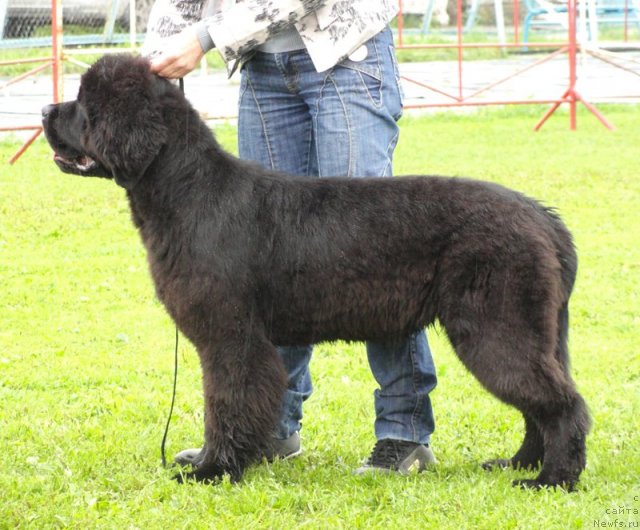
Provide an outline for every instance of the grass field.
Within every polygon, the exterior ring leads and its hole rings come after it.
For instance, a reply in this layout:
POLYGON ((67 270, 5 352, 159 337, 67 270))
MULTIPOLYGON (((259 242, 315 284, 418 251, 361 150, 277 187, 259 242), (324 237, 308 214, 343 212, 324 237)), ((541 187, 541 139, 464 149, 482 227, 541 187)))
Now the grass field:
MULTIPOLYGON (((484 392, 453 355, 441 330, 429 331, 440 382, 432 396, 437 424, 432 445, 439 461, 435 470, 411 477, 381 476, 355 477, 352 472, 373 447, 373 383, 361 345, 324 344, 317 347, 312 364, 316 391, 306 405, 303 435, 304 455, 296 460, 253 467, 239 485, 178 485, 160 464, 159 447, 170 400, 174 327, 156 299, 147 273, 145 255, 130 220, 124 192, 109 181, 62 175, 51 162, 51 153, 43 142, 37 142, 14 167, 4 163, 19 145, 9 140, 0 143, 0 295, 0 528, 166 529, 323 528, 464 528, 497 529, 640 528, 640 248, 639 107, 605 107, 603 111, 619 130, 610 133, 586 113, 579 114, 579 131, 569 132, 566 115, 554 117, 538 134, 531 131, 543 109, 495 109, 463 114, 439 114, 403 118, 395 173, 426 173, 471 176, 508 185, 556 206, 574 234, 580 258, 579 275, 572 303, 571 346, 574 376, 591 409, 595 425, 588 441, 588 464, 577 493, 517 491, 509 484, 526 473, 510 471, 484 472, 478 464, 486 458, 511 455, 523 437, 520 416, 484 392)), ((169 435, 168 454, 201 443, 202 406, 198 357, 186 340, 181 340, 177 408, 169 435)), ((235 149, 233 126, 218 127, 217 136, 231 149, 235 149)))

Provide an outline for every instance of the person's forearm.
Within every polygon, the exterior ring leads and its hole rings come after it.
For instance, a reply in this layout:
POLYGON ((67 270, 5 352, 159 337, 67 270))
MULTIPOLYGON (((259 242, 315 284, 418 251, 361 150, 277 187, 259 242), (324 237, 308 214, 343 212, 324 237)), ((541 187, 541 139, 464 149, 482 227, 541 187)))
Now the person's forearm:
POLYGON ((173 78, 182 77, 194 69, 204 54, 215 46, 227 62, 239 58, 252 49, 267 41, 269 37, 287 28, 325 4, 326 0, 281 0, 275 8, 270 4, 266 6, 258 4, 257 0, 245 0, 200 21, 195 15, 197 8, 202 9, 202 0, 158 0, 152 9, 147 37, 141 53, 152 58, 151 70, 164 77, 173 78))

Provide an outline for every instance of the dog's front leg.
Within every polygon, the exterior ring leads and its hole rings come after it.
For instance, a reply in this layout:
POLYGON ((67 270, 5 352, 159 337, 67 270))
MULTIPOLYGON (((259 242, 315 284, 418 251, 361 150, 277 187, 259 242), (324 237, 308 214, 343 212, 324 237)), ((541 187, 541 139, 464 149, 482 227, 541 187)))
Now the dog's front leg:
POLYGON ((228 473, 233 483, 240 480, 246 468, 261 457, 269 443, 281 410, 283 396, 286 386, 286 371, 274 346, 260 332, 238 334, 233 340, 226 333, 225 340, 199 350, 203 374, 205 410, 205 446, 195 462, 191 472, 178 476, 178 480, 189 479, 206 482, 215 482, 228 473))

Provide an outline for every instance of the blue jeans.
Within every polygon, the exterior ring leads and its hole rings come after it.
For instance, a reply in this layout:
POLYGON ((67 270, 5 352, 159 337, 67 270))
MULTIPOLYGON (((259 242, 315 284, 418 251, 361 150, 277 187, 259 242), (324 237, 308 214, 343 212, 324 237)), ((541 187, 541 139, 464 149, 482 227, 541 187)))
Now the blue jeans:
MULTIPOLYGON (((391 31, 386 29, 366 43, 367 55, 363 60, 346 60, 328 71, 317 73, 305 50, 271 54, 258 52, 242 69, 238 128, 240 157, 256 161, 268 168, 311 177, 321 176, 382 177, 392 175, 392 157, 398 138, 399 130, 396 122, 402 114, 402 100, 391 31)), ((378 439, 392 438, 428 444, 435 425, 429 394, 436 385, 435 369, 425 333, 420 332, 405 339, 380 343, 368 342, 366 346, 371 370, 380 387, 375 393, 375 434, 378 439)), ((275 438, 285 439, 301 428, 302 404, 313 391, 308 365, 313 347, 285 347, 278 348, 289 376, 288 388, 275 438)))

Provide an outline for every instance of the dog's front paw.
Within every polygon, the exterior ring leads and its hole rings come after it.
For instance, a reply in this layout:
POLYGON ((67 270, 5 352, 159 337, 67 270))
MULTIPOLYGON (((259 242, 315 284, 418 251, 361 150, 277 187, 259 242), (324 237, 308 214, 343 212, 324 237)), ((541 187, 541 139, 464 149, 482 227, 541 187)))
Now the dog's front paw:
POLYGON ((221 467, 213 466, 198 465, 196 466, 192 466, 192 471, 181 471, 173 476, 173 479, 182 484, 193 481, 194 482, 199 482, 207 484, 216 484, 222 481, 225 474, 221 467))
POLYGON ((220 483, 225 475, 229 475, 231 483, 237 483, 242 477, 242 473, 238 470, 223 466, 216 462, 209 462, 205 456, 198 461, 198 462, 191 466, 191 471, 181 471, 172 477, 180 484, 193 481, 208 484, 216 484, 220 483))

